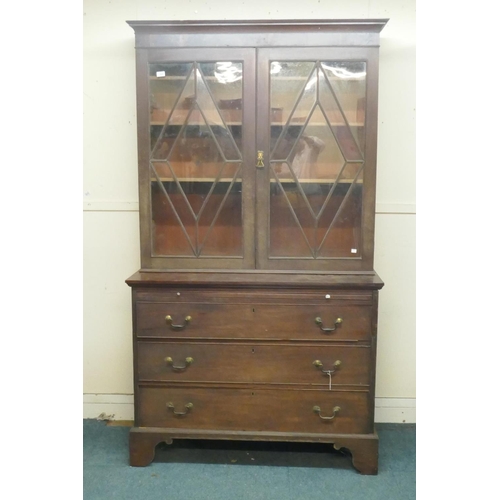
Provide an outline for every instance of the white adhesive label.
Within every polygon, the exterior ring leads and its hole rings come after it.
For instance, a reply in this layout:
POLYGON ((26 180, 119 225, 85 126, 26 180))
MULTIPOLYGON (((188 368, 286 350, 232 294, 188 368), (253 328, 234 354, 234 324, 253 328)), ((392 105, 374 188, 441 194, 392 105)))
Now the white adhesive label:
POLYGON ((165 77, 166 75, 165 71, 157 71, 156 73, 156 77, 165 77))

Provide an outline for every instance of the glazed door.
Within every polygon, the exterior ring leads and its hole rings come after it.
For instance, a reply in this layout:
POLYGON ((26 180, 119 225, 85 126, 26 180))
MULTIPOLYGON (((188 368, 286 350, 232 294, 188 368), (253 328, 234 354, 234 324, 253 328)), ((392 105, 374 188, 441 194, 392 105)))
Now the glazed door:
POLYGON ((251 268, 255 266, 254 221, 255 161, 255 49, 163 49, 146 51, 138 54, 138 108, 142 114, 139 118, 139 152, 141 203, 145 204, 141 209, 142 267, 155 269, 234 268, 251 268))
POLYGON ((376 50, 364 49, 297 49, 277 48, 258 50, 258 80, 257 146, 263 153, 263 166, 257 173, 259 199, 257 217, 257 267, 267 269, 286 269, 359 271, 372 269, 375 186, 376 106, 377 97, 376 50))

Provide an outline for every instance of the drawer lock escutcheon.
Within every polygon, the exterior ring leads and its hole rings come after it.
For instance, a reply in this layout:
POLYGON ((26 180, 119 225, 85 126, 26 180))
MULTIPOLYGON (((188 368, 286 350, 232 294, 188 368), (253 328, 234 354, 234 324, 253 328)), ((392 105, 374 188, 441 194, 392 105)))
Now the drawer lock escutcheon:
POLYGON ((333 369, 329 370, 327 370, 323 369, 323 363, 319 360, 314 360, 313 365, 320 369, 322 373, 330 375, 334 374, 337 371, 341 365, 341 361, 339 360, 335 361, 333 365, 333 369))
POLYGON ((184 324, 173 324, 173 320, 171 315, 167 315, 165 318, 166 323, 173 329, 176 330, 180 330, 185 328, 189 323, 192 319, 192 317, 188 315, 189 316, 186 316, 184 320, 184 324))
POLYGON ((180 416, 184 416, 187 415, 190 410, 194 407, 193 403, 190 402, 185 405, 185 411, 175 411, 174 403, 170 402, 168 403, 167 404, 167 408, 171 409, 174 415, 180 416))
POLYGON ((318 406, 314 406, 313 408, 313 412, 317 413, 320 418, 324 420, 332 420, 334 419, 336 415, 341 409, 339 406, 335 406, 333 409, 333 415, 331 416, 325 416, 321 415, 321 408, 318 406))
POLYGON ((340 318, 340 317, 336 319, 333 327, 322 327, 323 323, 321 317, 316 317, 315 319, 315 323, 319 326, 322 331, 328 333, 333 332, 338 328, 336 327, 341 325, 344 319, 340 318))
POLYGON ((166 357, 164 362, 168 365, 171 365, 173 370, 176 371, 183 371, 187 369, 194 361, 193 357, 189 357, 185 358, 185 365, 183 366, 174 365, 173 359, 170 357, 166 357))

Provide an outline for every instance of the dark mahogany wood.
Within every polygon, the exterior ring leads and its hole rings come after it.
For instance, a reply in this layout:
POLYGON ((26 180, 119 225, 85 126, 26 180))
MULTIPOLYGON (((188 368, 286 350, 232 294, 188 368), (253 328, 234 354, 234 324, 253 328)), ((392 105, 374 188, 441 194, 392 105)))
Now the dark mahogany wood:
POLYGON ((127 21, 136 32, 136 48, 187 47, 205 46, 218 47, 231 47, 252 46, 256 47, 283 46, 293 47, 314 46, 322 47, 335 46, 379 46, 380 32, 389 19, 335 20, 322 20, 276 20, 234 21, 230 20, 218 21, 127 21))
POLYGON ((137 304, 137 338, 155 337, 191 339, 196 338, 280 339, 285 340, 334 341, 371 341, 371 308, 329 302, 325 298, 323 304, 307 305, 292 304, 284 305, 262 303, 263 298, 257 298, 252 304, 240 304, 236 302, 217 304, 213 302, 199 303, 178 302, 142 303, 137 304), (334 327, 338 318, 342 318, 342 323, 337 325, 332 332, 321 330, 334 327), (172 316, 173 326, 165 321, 168 315, 172 316), (322 318, 322 324, 315 323, 316 318, 322 318), (189 322, 184 321, 189 316, 189 322))
MULTIPOLYGON (((130 434, 130 465, 147 466, 154 458, 156 445, 176 439, 210 439, 321 442, 351 451, 353 466, 363 474, 378 473, 378 438, 374 424, 378 291, 385 285, 373 269, 377 130, 378 46, 385 19, 351 20, 213 21, 128 21, 136 35, 138 143, 141 269, 125 281, 132 288, 135 422, 130 434), (324 210, 311 218, 309 207, 298 204, 293 217, 286 196, 277 196, 278 182, 270 168, 271 128, 280 126, 281 109, 271 109, 269 70, 272 61, 312 61, 319 72, 319 61, 354 61, 366 63, 366 97, 356 94, 356 107, 350 109, 362 122, 356 132, 362 153, 363 172, 359 182, 351 172, 330 196, 310 193, 309 203, 324 210), (199 106, 196 95, 158 95, 160 102, 178 102, 176 122, 163 125, 169 115, 168 110, 151 106, 150 89, 169 89, 168 79, 160 84, 149 65, 189 63, 198 70, 203 62, 240 61, 243 68, 241 100, 211 97, 210 110, 230 121, 242 157, 227 171, 229 178, 241 167, 236 190, 229 192, 222 186, 207 189, 220 170, 217 162, 200 159, 200 146, 192 136, 177 141, 192 102, 199 106), (193 252, 185 232, 199 248, 199 239, 209 228, 212 233, 201 253, 193 252), (309 255, 303 239, 319 242, 326 233, 323 246, 309 255), (161 155, 153 157, 155 169, 150 168, 150 154, 160 136, 161 155), (184 193, 171 177, 175 168, 187 186, 184 193), (257 168, 257 151, 264 151, 264 168, 257 168), (193 215, 204 207, 208 210, 197 221, 193 215), (204 205, 208 192, 212 203, 204 205), (303 224, 298 231, 295 217, 303 224), (331 216, 338 210, 342 217, 331 216)), ((323 161, 314 166, 309 182, 326 186, 329 172, 342 168, 323 161)), ((338 140, 354 137, 345 125, 326 124, 338 140)), ((212 135, 205 157, 216 157, 222 149, 212 135)), ((173 74, 170 83, 183 78, 173 74)))
POLYGON ((181 289, 194 286, 216 288, 240 287, 264 289, 276 287, 287 290, 311 288, 318 294, 340 289, 345 290, 377 290, 383 287, 384 283, 375 272, 355 274, 356 273, 325 272, 277 271, 273 272, 251 271, 246 272, 202 270, 198 270, 194 272, 159 272, 143 269, 126 280, 127 284, 139 290, 143 287, 160 287, 164 290, 168 290, 168 287, 181 289))
POLYGON ((355 388, 369 387, 371 350, 369 345, 353 345, 349 344, 329 345, 314 343, 256 342, 212 342, 207 340, 199 342, 157 341, 142 341, 137 343, 138 371, 139 383, 147 383, 148 381, 212 383, 218 385, 222 383, 273 384, 303 387, 313 386, 323 388, 345 386, 355 388), (322 367, 315 366, 315 361, 321 361, 322 367), (172 362, 167 362, 166 358, 171 358, 172 362))
POLYGON ((179 439, 235 440, 252 441, 277 441, 312 442, 331 443, 336 450, 344 449, 350 452, 353 465, 361 474, 374 475, 378 474, 378 447, 379 439, 377 433, 357 435, 349 434, 340 435, 332 434, 309 434, 305 433, 297 434, 292 433, 264 432, 255 433, 250 431, 207 431, 192 429, 175 429, 150 427, 146 428, 133 427, 130 432, 129 438, 130 446, 130 466, 147 466, 153 461, 156 446, 161 443, 172 444, 172 435, 179 439))
POLYGON ((198 20, 194 21, 186 20, 179 21, 173 20, 154 20, 126 21, 137 33, 163 33, 167 32, 188 33, 202 33, 213 32, 217 34, 228 32, 234 32, 241 33, 246 31, 257 32, 286 33, 293 31, 303 31, 308 33, 326 30, 330 31, 351 33, 360 32, 365 33, 370 32, 379 33, 388 21, 388 19, 354 19, 338 20, 320 19, 308 20, 304 19, 298 20, 198 20))
POLYGON ((342 436, 335 440, 334 448, 338 450, 342 448, 348 449, 351 453, 353 466, 360 472, 367 475, 376 475, 378 472, 378 447, 379 441, 377 433, 358 436, 342 436))
POLYGON ((297 276, 298 283, 289 275, 275 272, 273 288, 259 285, 259 276, 251 273, 238 273, 243 280, 238 286, 222 286, 220 273, 140 273, 128 280, 134 290, 135 426, 141 429, 131 436, 131 463, 144 466, 153 459, 155 446, 162 441, 178 438, 188 431, 198 438, 219 439, 236 439, 239 432, 254 432, 264 441, 277 432, 282 440, 317 441, 312 435, 349 435, 349 439, 336 441, 351 451, 354 466, 364 473, 373 474, 377 463, 373 421, 375 369, 373 364, 376 328, 377 290, 383 285, 378 276, 350 276, 351 288, 335 287, 338 276, 315 276, 321 285, 313 286, 314 276, 297 276), (343 321, 333 332, 323 332, 314 319, 320 315, 325 329, 332 328, 339 316, 343 321), (324 373, 313 363, 318 360, 333 374, 324 373), (312 410, 319 405, 322 418, 312 410), (174 327, 165 320, 166 316, 172 317, 174 327), (334 370, 335 361, 341 361, 340 369, 334 370), (326 288, 325 278, 330 278, 331 286, 326 288), (152 428, 169 430, 144 432, 152 428), (340 409, 332 420, 337 405, 340 409))
POLYGON ((253 389, 218 387, 214 389, 192 383, 187 387, 149 387, 140 382, 138 400, 140 404, 137 427, 159 427, 207 430, 222 429, 234 431, 242 430, 253 431, 270 431, 305 433, 368 433, 373 431, 373 425, 368 419, 368 409, 369 401, 367 389, 350 391, 328 390, 253 389), (320 406, 322 417, 332 417, 335 406, 341 408, 333 419, 323 419, 312 410, 316 406, 320 406), (187 409, 185 405, 192 405, 192 409, 187 409), (171 402, 172 408, 167 407, 171 402))
POLYGON ((164 431, 160 430, 153 432, 149 429, 133 427, 129 434, 129 462, 131 466, 146 466, 150 464, 154 458, 156 446, 160 443, 172 444, 172 437, 164 431))

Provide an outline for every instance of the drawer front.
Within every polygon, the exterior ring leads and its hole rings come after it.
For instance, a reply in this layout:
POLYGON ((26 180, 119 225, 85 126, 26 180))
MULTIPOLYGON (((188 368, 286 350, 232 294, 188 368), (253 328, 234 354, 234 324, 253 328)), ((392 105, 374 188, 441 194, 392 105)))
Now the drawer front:
POLYGON ((237 303, 250 305, 274 303, 279 304, 335 304, 341 303, 355 305, 372 305, 373 301, 372 290, 323 290, 312 288, 306 290, 274 289, 234 288, 229 289, 193 288, 158 287, 145 289, 134 289, 135 298, 139 302, 194 303, 218 303, 233 304, 237 303))
POLYGON ((249 431, 264 431, 310 433, 367 433, 372 432, 369 416, 369 396, 367 392, 354 392, 311 390, 273 390, 176 388, 140 388, 138 396, 139 405, 137 426, 208 430, 249 431))
POLYGON ((136 302, 136 337, 205 338, 244 338, 248 339, 309 340, 349 341, 366 340, 371 339, 371 306, 341 305, 261 304, 241 304, 136 302))
POLYGON ((253 343, 254 344, 209 343, 137 342, 138 381, 160 381, 191 382, 195 381, 214 382, 295 384, 317 385, 327 388, 331 385, 368 385, 370 381, 370 348, 366 346, 289 345, 253 343), (323 371, 331 371, 329 375, 323 371))

